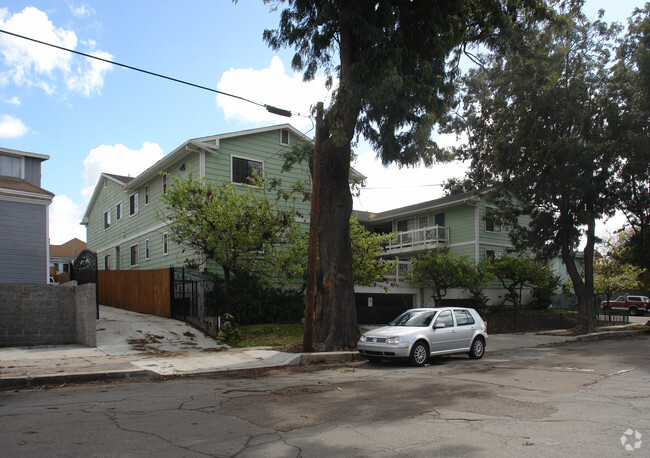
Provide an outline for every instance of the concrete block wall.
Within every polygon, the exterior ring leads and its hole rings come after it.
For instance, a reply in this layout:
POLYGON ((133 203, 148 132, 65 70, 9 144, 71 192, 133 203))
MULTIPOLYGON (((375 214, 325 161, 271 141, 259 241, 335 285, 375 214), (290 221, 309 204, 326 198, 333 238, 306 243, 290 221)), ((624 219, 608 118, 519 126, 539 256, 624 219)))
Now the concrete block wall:
POLYGON ((65 285, 0 284, 0 346, 22 346, 68 344, 79 344, 92 347, 96 346, 96 325, 95 284, 77 285, 65 285))

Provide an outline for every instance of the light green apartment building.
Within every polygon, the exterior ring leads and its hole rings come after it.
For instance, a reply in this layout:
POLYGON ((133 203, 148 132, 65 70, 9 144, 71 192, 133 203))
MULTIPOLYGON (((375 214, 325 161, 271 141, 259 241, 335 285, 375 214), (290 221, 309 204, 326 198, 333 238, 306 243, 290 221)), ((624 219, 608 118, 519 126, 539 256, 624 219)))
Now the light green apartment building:
MULTIPOLYGON (((432 290, 411 285, 404 279, 410 268, 412 258, 424 251, 440 247, 448 247, 452 253, 458 256, 466 256, 477 263, 486 258, 497 258, 512 247, 507 230, 489 217, 490 206, 481 196, 474 193, 463 193, 378 213, 356 212, 357 217, 364 226, 375 232, 396 234, 393 240, 385 249, 384 259, 399 259, 398 268, 385 287, 355 287, 358 322, 384 322, 406 308, 433 306, 432 290)), ((494 282, 485 291, 491 303, 500 303, 506 291, 494 282)), ((461 301, 468 298, 468 292, 463 290, 449 290, 444 299, 450 301, 461 301)))
MULTIPOLYGON (((97 253, 98 268, 109 270, 146 270, 170 267, 182 267, 187 259, 194 259, 197 255, 190 249, 172 241, 165 206, 161 198, 173 179, 162 174, 187 178, 191 172, 194 177, 214 181, 227 181, 243 186, 253 174, 263 172, 267 178, 281 177, 283 187, 289 187, 297 181, 309 182, 308 166, 297 166, 287 172, 280 171, 284 162, 279 154, 300 140, 309 140, 299 131, 288 124, 279 125, 188 140, 138 176, 128 177, 102 173, 93 193, 82 221, 87 230, 87 247, 97 253)), ((309 215, 309 203, 301 203, 300 214, 309 215)), ((306 219, 299 222, 307 224, 306 219)))

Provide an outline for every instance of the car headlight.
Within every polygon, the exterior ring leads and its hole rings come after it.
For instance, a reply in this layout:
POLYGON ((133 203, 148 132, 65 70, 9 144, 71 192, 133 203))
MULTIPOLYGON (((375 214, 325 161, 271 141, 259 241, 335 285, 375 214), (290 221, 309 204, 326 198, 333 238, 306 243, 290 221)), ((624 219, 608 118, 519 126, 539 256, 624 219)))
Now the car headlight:
POLYGON ((391 338, 387 338, 386 341, 387 344, 396 344, 400 342, 400 338, 398 337, 389 337, 391 338))
POLYGON ((367 341, 367 337, 365 335, 361 335, 361 336, 359 340, 361 342, 365 342, 367 341))

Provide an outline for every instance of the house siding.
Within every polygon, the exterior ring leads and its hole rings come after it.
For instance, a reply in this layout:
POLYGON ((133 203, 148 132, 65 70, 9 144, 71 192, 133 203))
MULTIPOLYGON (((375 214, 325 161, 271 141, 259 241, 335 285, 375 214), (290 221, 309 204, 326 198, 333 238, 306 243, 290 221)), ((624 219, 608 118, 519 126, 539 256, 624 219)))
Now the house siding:
POLYGON ((25 157, 24 160, 25 165, 24 178, 27 182, 39 187, 41 186, 41 162, 43 160, 29 157, 25 157))
MULTIPOLYGON (((116 247, 119 247, 119 269, 124 270, 146 270, 185 265, 187 260, 199 261, 199 256, 192 248, 175 243, 172 239, 172 231, 168 225, 169 213, 162 199, 162 178, 160 174, 156 174, 138 187, 139 211, 137 215, 129 216, 129 198, 137 190, 124 188, 122 184, 109 179, 105 188, 100 181, 99 192, 88 213, 87 237, 89 249, 97 252, 99 269, 104 269, 104 259, 107 254, 111 257, 111 269, 116 269, 116 247), (130 266, 131 246, 138 244, 139 261, 137 266, 130 266), (120 222, 116 220, 115 208, 120 201, 124 203, 124 215, 120 222), (111 227, 105 231, 103 224, 104 212, 111 209, 111 227), (168 254, 163 253, 163 233, 168 233, 168 254), (150 203, 145 205, 145 185, 149 186, 150 203), (150 256, 148 260, 145 252, 146 240, 149 240, 150 256)), ((231 182, 231 157, 235 156, 263 162, 266 176, 281 178, 283 188, 288 188, 299 180, 309 180, 308 167, 282 174, 283 159, 277 153, 286 146, 280 145, 280 129, 220 139, 218 152, 208 150, 188 153, 163 171, 169 174, 168 187, 172 185, 175 177, 189 178, 190 172, 195 179, 200 179, 203 171, 207 181, 231 182)), ((309 203, 297 204, 304 215, 309 215, 309 203)), ((205 138, 200 143, 216 145, 216 141, 205 138)))
POLYGON ((48 262, 47 254, 48 248, 48 238, 46 232, 46 226, 48 205, 33 204, 0 200, 0 262, 0 283, 32 284, 43 284, 47 282, 48 262))

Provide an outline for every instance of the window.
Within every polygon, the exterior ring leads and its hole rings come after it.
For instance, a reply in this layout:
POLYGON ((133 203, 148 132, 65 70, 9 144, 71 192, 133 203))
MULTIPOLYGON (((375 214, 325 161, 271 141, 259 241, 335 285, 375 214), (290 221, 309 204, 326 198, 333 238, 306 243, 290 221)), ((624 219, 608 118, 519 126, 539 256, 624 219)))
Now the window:
POLYGON ((150 200, 150 189, 148 184, 146 184, 144 189, 145 197, 145 206, 149 205, 150 200))
POLYGON ((495 209, 486 206, 485 227, 486 232, 501 233, 501 224, 497 223, 493 215, 495 209))
POLYGON ((110 254, 106 254, 104 257, 104 269, 106 270, 110 270, 111 266, 110 258, 110 254))
POLYGON ((138 266, 139 264, 139 244, 135 244, 135 245, 130 246, 130 265, 131 267, 138 266))
POLYGON ((116 220, 118 221, 122 219, 123 213, 123 203, 121 202, 117 204, 116 211, 116 220))
POLYGON ((168 181, 167 177, 168 178, 167 174, 163 174, 162 177, 162 194, 165 195, 167 190, 168 181))
POLYGON ((289 145, 290 143, 290 133, 288 129, 282 129, 280 132, 281 137, 280 138, 280 144, 283 145, 289 145))
POLYGON ((437 326, 441 324, 444 324, 446 328, 452 327, 454 326, 451 311, 447 310, 446 310, 442 312, 441 312, 436 319, 435 325, 437 326))
POLYGON ((475 324, 475 321, 469 312, 465 310, 454 310, 454 314, 456 319, 456 322, 458 326, 462 326, 475 324))
POLYGON ((129 199, 129 212, 130 216, 132 216, 138 213, 139 209, 139 194, 137 191, 136 193, 132 194, 129 199))
POLYGON ((148 260, 150 259, 150 241, 151 240, 147 239, 145 241, 145 259, 148 260))
POLYGON ((251 179, 255 178, 256 176, 263 177, 263 166, 262 162, 240 158, 234 157, 232 159, 232 181, 236 183, 249 184, 251 179))
POLYGON ((501 258, 502 254, 502 251, 498 250, 486 250, 485 255, 486 259, 488 259, 492 261, 494 261, 497 259, 501 258))
POLYGON ((163 255, 167 255, 168 253, 168 233, 164 232, 166 233, 163 233, 163 255))
POLYGON ((105 230, 109 228, 111 223, 111 214, 110 210, 109 210, 104 213, 104 228, 105 230))
POLYGON ((5 155, 0 155, 0 176, 5 176, 17 178, 22 178, 22 158, 20 157, 5 155))

